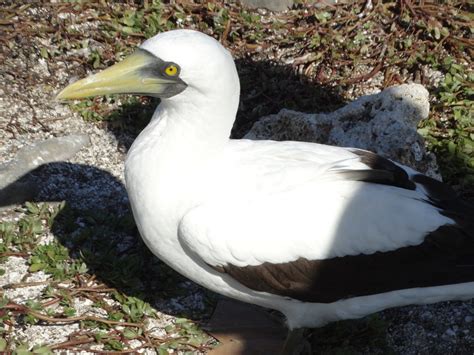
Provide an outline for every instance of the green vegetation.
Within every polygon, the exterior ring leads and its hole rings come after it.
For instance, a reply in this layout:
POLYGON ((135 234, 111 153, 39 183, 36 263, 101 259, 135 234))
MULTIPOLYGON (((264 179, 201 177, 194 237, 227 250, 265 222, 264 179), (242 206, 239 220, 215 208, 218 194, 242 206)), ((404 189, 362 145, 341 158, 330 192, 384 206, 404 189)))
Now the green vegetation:
POLYGON ((69 209, 62 203, 57 205, 28 203, 19 212, 25 215, 16 222, 0 222, 0 265, 10 256, 23 257, 27 262, 29 275, 42 271, 47 277, 45 281, 33 282, 26 281, 2 286, 0 293, 0 337, 5 339, 0 342, 0 352, 15 347, 16 354, 48 354, 55 349, 78 349, 76 345, 102 345, 105 351, 120 351, 129 349, 129 341, 139 340, 139 348, 153 348, 161 354, 167 354, 169 349, 185 351, 207 349, 211 339, 193 322, 185 318, 178 318, 165 327, 166 336, 156 336, 147 326, 147 321, 161 317, 144 299, 175 296, 182 291, 177 284, 181 278, 171 270, 162 266, 140 242, 124 252, 117 249, 118 240, 112 236, 120 237, 135 230, 133 221, 129 215, 118 218, 96 211, 89 214, 69 209), (31 347, 17 339, 8 330, 10 325, 21 324, 33 325, 46 322, 51 324, 80 322, 82 330, 66 342, 50 345, 31 347), (45 284, 39 296, 20 304, 4 295, 8 290, 45 284), (74 304, 77 299, 88 299, 92 304, 91 308, 104 313, 106 317, 78 314, 74 304), (143 283, 154 281, 161 289, 150 295, 151 286, 145 290, 143 283), (41 243, 53 230, 57 236, 49 243, 41 243), (109 281, 107 285, 95 280, 97 276, 109 281), (60 240, 66 245, 73 243, 75 248, 67 249, 60 240), (80 217, 82 228, 75 223, 80 217), (93 274, 87 269, 92 268, 93 274))
POLYGON ((474 192, 474 78, 474 72, 465 66, 456 63, 456 60, 447 55, 441 63, 435 65, 446 74, 436 93, 437 101, 432 110, 432 119, 423 123, 424 127, 419 131, 427 138, 428 146, 437 156, 442 169, 443 177, 449 182, 460 185, 461 190, 474 192))

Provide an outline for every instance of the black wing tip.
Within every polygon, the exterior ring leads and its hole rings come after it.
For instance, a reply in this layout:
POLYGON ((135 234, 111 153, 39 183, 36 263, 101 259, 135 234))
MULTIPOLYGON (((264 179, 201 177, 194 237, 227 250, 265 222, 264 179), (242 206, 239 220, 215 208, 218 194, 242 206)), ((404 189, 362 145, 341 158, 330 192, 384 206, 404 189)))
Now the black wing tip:
POLYGON ((389 185, 410 190, 416 190, 416 184, 410 180, 409 176, 405 170, 388 159, 372 152, 360 149, 352 149, 351 152, 359 156, 361 162, 374 171, 373 179, 368 173, 364 181, 382 184, 389 185), (379 179, 380 171, 384 171, 389 174, 390 178, 386 178, 382 180, 379 179))

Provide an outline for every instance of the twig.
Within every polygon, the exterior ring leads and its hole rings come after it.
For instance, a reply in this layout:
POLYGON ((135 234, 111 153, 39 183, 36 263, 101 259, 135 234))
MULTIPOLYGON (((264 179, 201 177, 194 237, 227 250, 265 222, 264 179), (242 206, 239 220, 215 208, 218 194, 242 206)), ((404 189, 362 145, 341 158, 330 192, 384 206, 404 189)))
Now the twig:
POLYGON ((73 291, 75 292, 73 293, 86 292, 95 292, 99 293, 112 292, 117 290, 114 288, 102 288, 84 287, 80 287, 78 288, 73 288, 68 290, 73 291))
POLYGON ((48 347, 52 350, 62 349, 67 348, 78 345, 87 344, 95 341, 94 337, 87 336, 87 338, 80 339, 70 340, 50 346, 48 347))
POLYGON ((105 353, 108 354, 127 354, 136 353, 136 352, 139 348, 137 349, 126 350, 118 351, 113 351, 107 350, 106 352, 102 350, 99 350, 87 349, 88 352, 103 354, 105 353))
POLYGON ((352 84, 360 82, 369 80, 370 79, 374 76, 381 70, 382 66, 382 62, 379 62, 375 68, 370 71, 370 72, 354 78, 351 78, 343 82, 345 84, 352 84))
POLYGON ((231 19, 229 18, 226 24, 226 26, 221 38, 220 42, 223 44, 225 44, 227 42, 227 38, 229 34, 231 27, 231 19))
POLYGON ((41 307, 47 307, 59 302, 64 298, 62 297, 56 297, 58 298, 54 298, 41 304, 41 307))
POLYGON ((68 323, 72 323, 80 321, 93 321, 110 325, 118 325, 122 326, 129 327, 143 328, 143 324, 139 323, 123 322, 118 321, 114 321, 92 316, 81 316, 65 318, 60 318, 50 317, 43 314, 39 312, 33 310, 28 307, 18 304, 10 303, 2 308, 8 309, 25 314, 29 314, 41 320, 49 322, 68 323))
POLYGON ((36 286, 48 284, 52 284, 50 280, 45 280, 45 281, 25 282, 13 284, 8 284, 1 287, 3 289, 14 289, 19 288, 36 286))

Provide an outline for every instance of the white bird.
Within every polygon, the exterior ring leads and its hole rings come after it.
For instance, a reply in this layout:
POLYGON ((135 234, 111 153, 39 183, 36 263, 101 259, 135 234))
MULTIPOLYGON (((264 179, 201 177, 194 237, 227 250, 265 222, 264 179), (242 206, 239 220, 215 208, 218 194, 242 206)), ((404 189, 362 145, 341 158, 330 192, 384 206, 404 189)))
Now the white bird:
MULTIPOLYGON (((135 220, 142 238, 153 253, 175 270, 202 286, 229 297, 277 310, 285 314, 290 330, 321 326, 329 322, 360 317, 391 307, 473 298, 474 294, 474 208, 458 199, 451 188, 411 169, 364 150, 298 142, 234 140, 229 138, 239 103, 239 80, 232 56, 212 37, 190 30, 177 30, 160 34, 146 41, 128 58, 104 71, 70 85, 58 95, 58 99, 73 99, 112 93, 142 94, 160 97, 161 101, 151 121, 131 146, 125 165, 126 185, 135 220)), ((299 331, 290 332, 284 351, 290 352, 299 331)))

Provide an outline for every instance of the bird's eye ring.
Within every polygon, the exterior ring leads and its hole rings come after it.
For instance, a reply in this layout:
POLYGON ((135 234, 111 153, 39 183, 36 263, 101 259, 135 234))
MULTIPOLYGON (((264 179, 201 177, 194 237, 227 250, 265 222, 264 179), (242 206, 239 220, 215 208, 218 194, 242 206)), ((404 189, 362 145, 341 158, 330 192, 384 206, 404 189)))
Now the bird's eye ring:
POLYGON ((177 75, 179 71, 177 66, 173 64, 169 64, 165 69, 165 73, 169 76, 171 76, 173 77, 177 75))

